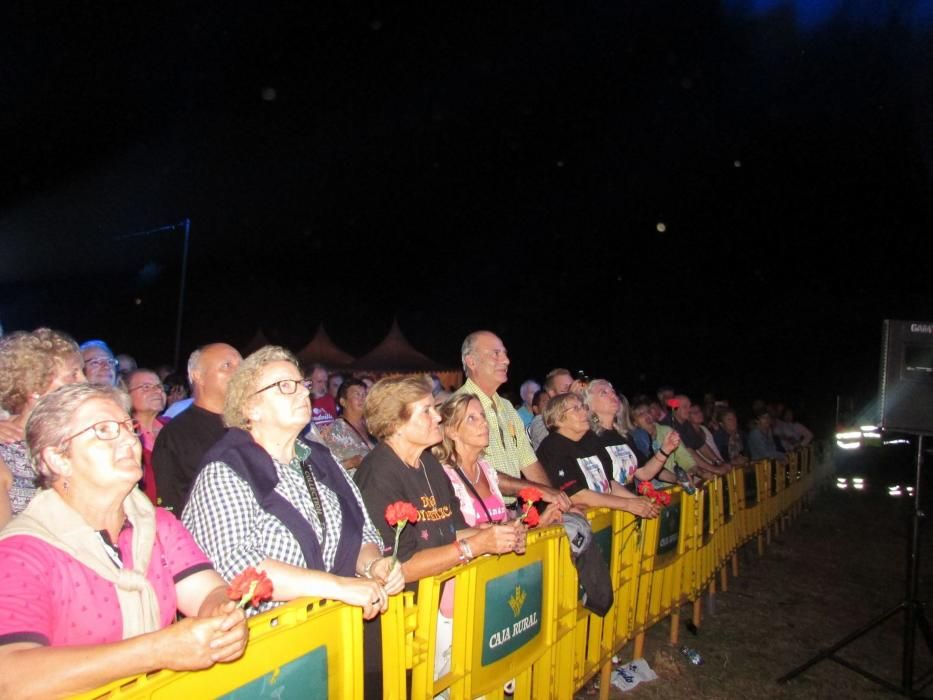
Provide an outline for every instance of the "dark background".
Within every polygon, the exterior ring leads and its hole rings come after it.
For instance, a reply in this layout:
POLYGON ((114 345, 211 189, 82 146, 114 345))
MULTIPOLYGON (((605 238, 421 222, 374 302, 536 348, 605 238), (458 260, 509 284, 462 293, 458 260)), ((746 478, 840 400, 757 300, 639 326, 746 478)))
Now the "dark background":
POLYGON ((667 382, 698 395, 709 390, 743 405, 757 396, 795 404, 815 427, 830 425, 837 394, 861 404, 876 391, 882 318, 933 319, 929 274, 933 113, 933 2, 698 0, 694 2, 513 2, 421 7, 422 3, 258 4, 27 3, 4 5, 0 33, 0 320, 6 330, 51 324, 82 340, 98 336, 149 365, 172 360, 182 244, 180 229, 134 237, 124 236, 192 219, 182 357, 198 344, 222 338, 242 347, 260 327, 270 339, 300 349, 322 320, 338 345, 358 356, 377 344, 395 317, 415 347, 441 362, 457 365, 463 335, 482 326, 500 333, 512 353, 512 384, 560 365, 608 377, 629 396, 667 382))

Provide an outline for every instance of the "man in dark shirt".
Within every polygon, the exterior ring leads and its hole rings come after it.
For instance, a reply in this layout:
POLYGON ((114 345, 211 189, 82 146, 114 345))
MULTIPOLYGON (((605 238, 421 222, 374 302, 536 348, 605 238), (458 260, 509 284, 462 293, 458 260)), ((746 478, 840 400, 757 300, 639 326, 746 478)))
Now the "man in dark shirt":
POLYGON ((225 432, 222 415, 229 379, 238 366, 242 358, 236 349, 224 343, 217 343, 204 346, 193 352, 188 362, 188 375, 193 397, 193 404, 163 428, 156 439, 153 451, 153 464, 159 496, 159 505, 174 512, 179 518, 186 503, 190 489, 202 465, 201 461, 206 452, 225 432))

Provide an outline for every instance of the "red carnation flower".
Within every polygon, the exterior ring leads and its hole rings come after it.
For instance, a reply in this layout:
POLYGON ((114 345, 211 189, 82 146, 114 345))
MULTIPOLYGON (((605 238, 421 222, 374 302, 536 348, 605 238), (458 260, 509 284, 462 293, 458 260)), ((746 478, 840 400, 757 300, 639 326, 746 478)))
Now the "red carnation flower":
POLYGON ((538 511, 534 506, 528 506, 528 509, 523 512, 522 520, 530 527, 535 527, 539 524, 540 518, 538 511))
POLYGON ((415 524, 419 518, 419 513, 415 506, 408 502, 402 501, 397 501, 387 506, 385 513, 385 519, 389 525, 395 527, 395 539, 390 569, 394 566, 397 559, 397 554, 399 539, 401 532, 408 523, 415 524))
POLYGON ((672 409, 678 409, 680 405, 679 399, 673 398, 666 401, 667 406, 672 409))
POLYGON ((407 521, 413 524, 417 522, 419 517, 418 511, 411 503, 403 501, 398 501, 389 505, 386 509, 385 514, 385 518, 388 524, 394 527, 401 521, 407 521))
POLYGON ((525 487, 519 491, 518 496, 525 501, 529 503, 533 503, 542 499, 543 495, 541 491, 534 487, 525 487))
POLYGON ((250 604, 256 609, 264 601, 271 599, 273 592, 273 585, 265 572, 261 572, 253 567, 248 567, 234 578, 226 590, 229 599, 240 601, 238 607, 243 608, 250 604))

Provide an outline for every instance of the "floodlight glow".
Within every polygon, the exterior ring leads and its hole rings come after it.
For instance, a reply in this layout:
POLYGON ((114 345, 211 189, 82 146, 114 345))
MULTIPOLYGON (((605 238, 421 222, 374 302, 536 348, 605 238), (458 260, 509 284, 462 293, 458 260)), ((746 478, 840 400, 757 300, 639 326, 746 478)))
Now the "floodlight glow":
POLYGON ((881 437, 881 433, 877 432, 864 432, 863 435, 865 438, 880 439, 881 437))
POLYGON ((864 478, 860 477, 853 477, 852 480, 854 484, 860 484, 864 482, 864 478))
POLYGON ((842 440, 861 439, 862 435, 861 431, 849 431, 849 432, 836 433, 836 440, 842 440))
POLYGON ((874 432, 878 430, 878 427, 873 425, 862 425, 861 427, 860 425, 860 430, 864 432, 866 431, 870 432, 874 432))
POLYGON ((890 440, 885 440, 882 444, 886 445, 909 444, 909 440, 905 439, 892 439, 890 440))
POLYGON ((863 490, 864 488, 864 484, 860 482, 856 483, 853 483, 853 488, 857 490, 863 490))
POLYGON ((843 490, 848 488, 848 483, 846 482, 836 482, 836 487, 843 490))
POLYGON ((856 449, 860 447, 860 442, 845 442, 841 440, 837 440, 837 446, 843 449, 849 450, 856 449))

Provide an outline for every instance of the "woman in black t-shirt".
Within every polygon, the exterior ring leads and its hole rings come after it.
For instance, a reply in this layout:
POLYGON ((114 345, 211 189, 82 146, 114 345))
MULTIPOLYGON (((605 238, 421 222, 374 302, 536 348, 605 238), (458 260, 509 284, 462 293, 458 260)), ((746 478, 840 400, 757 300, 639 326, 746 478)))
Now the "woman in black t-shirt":
POLYGON ((656 478, 674 484, 676 480, 675 474, 663 468, 668 456, 680 443, 680 436, 674 430, 667 434, 661 446, 661 450, 648 457, 639 451, 631 435, 634 425, 630 422, 627 401, 615 391, 611 383, 604 379, 596 379, 590 383, 584 395, 584 400, 589 407, 591 427, 610 462, 607 473, 616 481, 634 490, 638 483, 656 478))
POLYGON ((606 474, 611 474, 611 462, 599 439, 590 429, 587 407, 577 394, 565 393, 552 398, 544 412, 545 423, 551 431, 538 448, 537 454, 552 483, 567 493, 573 504, 589 507, 604 507, 629 512, 642 517, 657 517, 660 509, 657 504, 635 495, 606 474))
POLYGON ((431 382, 426 376, 385 378, 376 383, 368 393, 365 404, 365 419, 370 431, 380 442, 362 461, 355 476, 366 506, 384 541, 386 556, 393 553, 395 530, 385 519, 384 514, 390 504, 401 501, 413 504, 420 515, 416 524, 404 526, 396 553, 407 583, 438 574, 482 554, 524 551, 525 528, 519 521, 480 528, 468 528, 459 509, 459 502, 443 469, 428 448, 441 441, 440 417, 435 408, 431 382))

